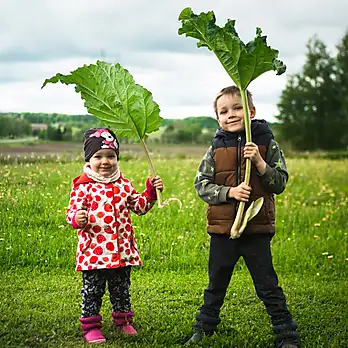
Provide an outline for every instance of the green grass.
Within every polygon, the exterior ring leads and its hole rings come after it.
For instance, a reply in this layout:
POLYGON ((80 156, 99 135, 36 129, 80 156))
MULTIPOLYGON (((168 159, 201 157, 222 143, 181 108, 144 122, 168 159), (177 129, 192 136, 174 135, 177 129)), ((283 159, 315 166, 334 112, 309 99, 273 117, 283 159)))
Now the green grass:
MULTIPOLYGON (((72 178, 80 174, 82 163, 39 163, 4 165, 0 170, 0 274, 1 280, 0 293, 1 303, 0 347, 83 347, 83 341, 78 320, 80 313, 80 274, 73 271, 76 245, 76 232, 65 223, 65 212, 72 178)), ((277 235, 272 241, 274 263, 291 310, 302 334, 304 347, 348 347, 347 237, 348 227, 347 217, 348 187, 346 172, 348 160, 317 159, 288 160, 290 179, 286 192, 277 197, 277 235)), ((178 197, 183 201, 183 210, 179 211, 176 202, 161 210, 156 207, 143 217, 132 216, 144 266, 134 271, 132 277, 132 303, 136 314, 135 321, 140 336, 130 338, 122 337, 113 330, 110 317, 111 308, 106 295, 102 309, 104 320, 103 330, 109 341, 105 346, 136 347, 179 347, 191 334, 195 315, 202 301, 203 291, 207 284, 207 265, 209 238, 205 231, 205 204, 197 198, 193 188, 193 181, 200 158, 164 158, 156 155, 155 165, 165 184, 163 198, 178 197)), ((222 312, 222 321, 217 334, 201 343, 202 347, 272 347, 273 338, 270 321, 255 293, 249 275, 242 260, 236 269, 222 312)), ((142 159, 121 161, 121 169, 138 190, 142 190, 148 173, 148 164, 142 159)))
MULTIPOLYGON (((0 347, 84 347, 78 318, 80 313, 80 275, 68 270, 45 272, 29 269, 20 270, 3 272, 1 276, 2 280, 0 309, 2 314, 0 333, 0 347)), ((179 347, 191 336, 194 317, 202 301, 202 293, 207 281, 204 266, 201 271, 181 272, 168 271, 156 272, 138 270, 132 273, 132 300, 135 313, 135 326, 139 332, 138 337, 123 337, 112 328, 111 307, 106 293, 101 312, 103 316, 103 331, 109 342, 102 346, 135 347, 179 347)), ((295 314, 306 347, 345 347, 348 342, 346 328, 347 319, 346 284, 344 280, 337 280, 334 285, 330 282, 320 278, 280 276, 280 282, 287 295, 289 307, 295 314)), ((271 325, 262 305, 255 295, 250 276, 245 271, 234 274, 232 287, 230 286, 221 315, 222 321, 218 333, 200 344, 203 347, 272 347, 273 338, 271 325)))

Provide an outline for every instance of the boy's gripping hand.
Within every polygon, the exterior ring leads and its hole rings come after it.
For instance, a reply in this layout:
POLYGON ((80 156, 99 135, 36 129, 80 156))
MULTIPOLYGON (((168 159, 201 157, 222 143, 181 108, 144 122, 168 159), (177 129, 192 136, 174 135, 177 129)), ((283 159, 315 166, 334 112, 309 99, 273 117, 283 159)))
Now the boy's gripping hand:
POLYGON ((75 221, 78 226, 82 228, 83 227, 87 224, 88 220, 88 212, 85 210, 78 210, 76 213, 75 217, 75 221))
POLYGON ((229 191, 228 192, 228 196, 229 198, 233 198, 239 201, 242 201, 247 202, 250 196, 251 191, 251 187, 247 185, 244 182, 239 185, 235 187, 230 187, 229 191))
POLYGON ((251 142, 247 142, 245 145, 243 152, 244 158, 250 159, 251 161, 256 167, 260 175, 261 175, 265 174, 266 170, 266 163, 261 156, 259 150, 258 146, 255 143, 251 142))

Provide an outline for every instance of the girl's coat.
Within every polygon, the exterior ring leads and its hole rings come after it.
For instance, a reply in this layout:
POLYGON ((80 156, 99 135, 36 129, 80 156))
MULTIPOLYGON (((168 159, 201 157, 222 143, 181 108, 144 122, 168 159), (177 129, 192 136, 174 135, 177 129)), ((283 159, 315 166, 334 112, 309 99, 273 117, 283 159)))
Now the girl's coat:
POLYGON ((121 173, 119 180, 108 184, 96 182, 90 179, 85 173, 73 180, 73 187, 71 192, 69 205, 66 216, 67 222, 78 230, 78 244, 76 256, 76 271, 123 267, 131 265, 141 265, 142 263, 140 259, 130 216, 129 209, 138 215, 146 214, 153 205, 156 199, 156 191, 148 179, 147 184, 147 189, 141 194, 136 191, 128 179, 124 178, 121 173), (88 223, 82 229, 76 224, 75 219, 76 212, 82 209, 88 210, 88 223))

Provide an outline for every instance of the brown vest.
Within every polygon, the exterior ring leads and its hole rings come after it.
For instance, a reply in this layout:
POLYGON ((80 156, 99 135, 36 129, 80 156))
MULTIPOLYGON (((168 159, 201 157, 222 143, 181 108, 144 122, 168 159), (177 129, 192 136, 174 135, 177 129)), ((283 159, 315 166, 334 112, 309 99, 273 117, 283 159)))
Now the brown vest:
MULTIPOLYGON (((214 157, 216 165, 214 184, 228 186, 237 186, 244 178, 246 160, 241 155, 244 146, 238 146, 237 142, 218 139, 218 141, 213 141, 214 157), (237 162, 240 157, 240 163, 237 162), (238 166, 240 170, 239 174, 238 166)), ((272 193, 268 193, 263 187, 259 175, 258 177, 256 167, 252 164, 250 184, 252 188, 251 194, 244 211, 249 207, 251 203, 260 197, 264 197, 264 202, 260 211, 253 219, 249 221, 244 232, 245 234, 250 233, 275 233, 275 212, 274 197, 272 193)), ((217 205, 209 205, 207 212, 208 223, 207 232, 212 233, 229 235, 237 211, 238 205, 236 199, 230 199, 229 202, 217 205)), ((253 142, 257 144, 262 157, 264 160, 268 144, 271 138, 269 133, 265 134, 262 133, 260 137, 253 135, 253 142)), ((245 139, 243 140, 239 144, 245 144, 245 139)))

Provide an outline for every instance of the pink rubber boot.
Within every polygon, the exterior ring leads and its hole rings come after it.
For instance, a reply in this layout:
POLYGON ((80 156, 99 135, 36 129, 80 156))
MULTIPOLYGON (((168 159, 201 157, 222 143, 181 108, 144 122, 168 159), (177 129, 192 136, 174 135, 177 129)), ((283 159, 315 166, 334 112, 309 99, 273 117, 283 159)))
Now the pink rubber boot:
POLYGON ((102 333, 101 333, 100 329, 102 326, 102 316, 100 315, 96 315, 90 317, 84 318, 80 318, 80 320, 84 337, 87 343, 96 343, 94 344, 106 342, 106 340, 102 333))
POLYGON ((135 312, 132 311, 128 312, 113 312, 112 315, 113 321, 116 329, 125 334, 130 336, 137 335, 137 332, 132 325, 134 313, 135 312))

